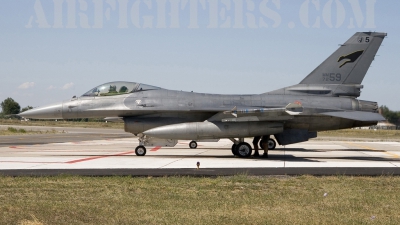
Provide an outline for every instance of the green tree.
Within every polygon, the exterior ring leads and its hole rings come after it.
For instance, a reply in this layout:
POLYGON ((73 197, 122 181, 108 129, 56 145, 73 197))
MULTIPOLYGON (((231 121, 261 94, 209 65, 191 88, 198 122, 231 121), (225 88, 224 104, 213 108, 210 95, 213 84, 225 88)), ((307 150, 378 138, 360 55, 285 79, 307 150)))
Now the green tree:
POLYGON ((384 117, 391 123, 395 123, 395 124, 399 123, 400 113, 400 112, 396 112, 389 109, 387 106, 384 105, 380 107, 381 112, 383 116, 384 117))
POLYGON ((21 112, 24 112, 28 110, 33 109, 33 107, 32 106, 28 106, 23 108, 22 107, 21 112))
POLYGON ((21 108, 20 105, 11 98, 8 98, 1 102, 2 112, 5 115, 13 114, 17 114, 19 113, 21 108))

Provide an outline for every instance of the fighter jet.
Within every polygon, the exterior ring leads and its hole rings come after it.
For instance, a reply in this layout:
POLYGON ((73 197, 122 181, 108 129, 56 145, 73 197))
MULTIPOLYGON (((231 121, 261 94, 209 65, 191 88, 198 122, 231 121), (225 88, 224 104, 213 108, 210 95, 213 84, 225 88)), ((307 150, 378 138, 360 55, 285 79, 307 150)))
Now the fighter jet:
POLYGON ((275 141, 269 137, 273 135, 280 146, 307 141, 318 136, 316 132, 374 125, 384 119, 378 112, 378 102, 358 100, 362 87, 361 83, 373 60, 383 40, 388 34, 373 32, 357 32, 324 61, 298 84, 280 89, 260 94, 248 95, 227 95, 199 93, 171 90, 145 84, 132 82, 112 82, 100 85, 77 97, 59 103, 32 109, 19 114, 20 117, 39 119, 105 118, 109 120, 119 120, 124 121, 124 130, 138 136, 140 142, 135 151, 137 156, 145 156, 147 146, 175 146, 178 140, 189 140, 191 149, 197 147, 197 141, 217 140, 224 138, 232 140, 232 153, 237 156, 245 158, 252 155, 252 147, 245 142, 245 138, 263 136, 262 145, 274 150, 276 145, 275 141))

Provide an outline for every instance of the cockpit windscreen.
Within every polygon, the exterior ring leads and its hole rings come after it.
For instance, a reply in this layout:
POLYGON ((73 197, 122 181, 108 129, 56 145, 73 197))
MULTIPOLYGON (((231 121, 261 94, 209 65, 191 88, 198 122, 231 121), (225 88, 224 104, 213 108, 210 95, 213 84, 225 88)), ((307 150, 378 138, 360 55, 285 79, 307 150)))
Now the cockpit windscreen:
POLYGON ((82 95, 83 96, 94 96, 98 97, 105 96, 112 96, 125 94, 142 91, 161 89, 158 87, 132 82, 111 82, 109 83, 103 84, 99 86, 94 88, 82 95))

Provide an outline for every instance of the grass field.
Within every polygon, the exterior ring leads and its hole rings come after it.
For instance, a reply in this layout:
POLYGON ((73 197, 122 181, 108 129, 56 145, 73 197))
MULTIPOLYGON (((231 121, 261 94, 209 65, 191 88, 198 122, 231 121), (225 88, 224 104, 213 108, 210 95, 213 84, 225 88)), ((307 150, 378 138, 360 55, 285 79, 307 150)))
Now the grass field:
POLYGON ((328 131, 318 132, 318 137, 332 137, 353 138, 359 138, 378 139, 384 140, 391 139, 396 139, 400 140, 400 130, 375 130, 349 129, 346 129, 342 130, 328 131))
POLYGON ((0 177, 0 224, 400 224, 400 177, 385 176, 381 177, 349 177, 345 176, 317 177, 306 176, 296 177, 254 177, 239 175, 232 177, 204 178, 178 177, 148 178, 114 177, 79 177, 69 176, 47 177, 0 177))
POLYGON ((0 135, 21 135, 38 134, 54 134, 58 132, 54 130, 39 131, 35 131, 23 129, 20 128, 20 129, 12 127, 8 127, 8 128, 4 130, 0 130, 0 135))
POLYGON ((57 121, 53 120, 45 121, 23 121, 12 119, 13 120, 7 119, 0 119, 0 124, 3 125, 11 125, 32 126, 38 126, 69 127, 74 127, 95 128, 119 128, 123 129, 124 125, 123 123, 111 122, 106 123, 104 122, 85 122, 65 121, 61 120, 57 121))
MULTIPOLYGON (((400 177, 385 176, 381 177, 356 177, 342 176, 320 177, 305 176, 295 177, 255 177, 240 175, 232 177, 204 178, 186 177, 141 178, 121 177, 89 177, 67 176, 45 177, 8 177, 0 176, 0 224, 18 224, 31 225, 54 224, 400 224, 400 177)), ((0 130, 0 134, 7 135, 41 133, 22 129, 13 128, 11 125, 60 126, 107 128, 123 128, 123 123, 43 121, 7 121, 1 120, 0 124, 11 124, 8 130, 0 130)), ((400 131, 386 130, 349 130, 319 132, 318 137, 346 137, 400 140, 400 131)))

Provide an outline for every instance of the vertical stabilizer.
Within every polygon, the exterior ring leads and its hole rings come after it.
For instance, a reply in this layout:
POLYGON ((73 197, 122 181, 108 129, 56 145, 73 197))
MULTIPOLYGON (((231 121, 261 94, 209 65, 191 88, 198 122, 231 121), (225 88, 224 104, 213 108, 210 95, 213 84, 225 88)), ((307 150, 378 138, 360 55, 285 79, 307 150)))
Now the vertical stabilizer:
POLYGON ((361 84, 383 40, 387 35, 386 33, 368 32, 358 32, 342 45, 330 56, 304 79, 299 84, 334 84, 338 85, 343 84, 361 84))

